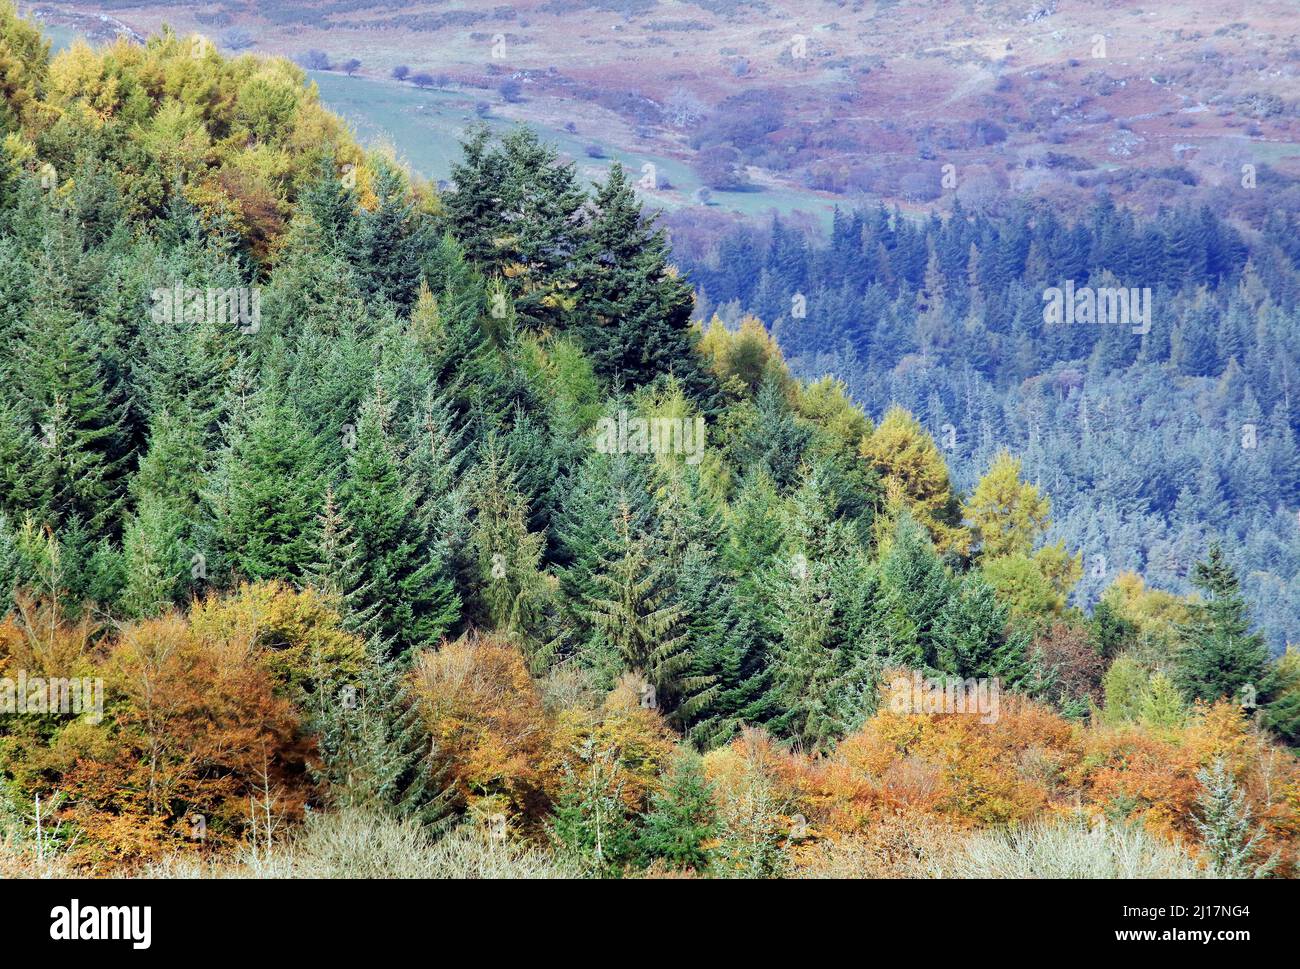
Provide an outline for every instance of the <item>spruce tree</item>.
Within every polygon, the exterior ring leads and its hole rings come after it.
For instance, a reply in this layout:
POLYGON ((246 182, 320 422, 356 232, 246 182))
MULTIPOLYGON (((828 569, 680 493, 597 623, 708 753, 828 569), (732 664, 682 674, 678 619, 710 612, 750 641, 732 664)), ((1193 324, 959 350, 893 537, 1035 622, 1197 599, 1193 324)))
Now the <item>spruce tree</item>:
POLYGON ((708 845, 718 834, 717 812, 711 786, 704 775, 702 759, 697 755, 687 752, 676 757, 664 779, 663 788, 652 795, 649 808, 644 817, 638 843, 642 857, 647 862, 660 859, 671 869, 707 872, 712 858, 708 845))
POLYGON ((1251 830, 1252 813, 1245 802, 1245 796, 1228 770, 1223 759, 1218 757, 1210 767, 1199 770, 1196 777, 1203 790, 1198 799, 1198 812, 1194 819, 1211 872, 1217 878, 1260 878, 1269 876, 1279 859, 1275 854, 1261 863, 1254 861, 1264 833, 1251 830))
POLYGON ((903 516, 896 528, 892 544, 882 562, 881 573, 884 622, 892 660, 913 669, 937 666, 939 641, 938 620, 955 589, 955 582, 933 549, 923 529, 907 516, 903 516))
POLYGON ((302 415, 272 387, 257 391, 233 419, 228 432, 228 444, 219 457, 212 482, 205 496, 210 510, 213 540, 225 564, 242 577, 253 580, 284 579, 293 581, 302 578, 315 558, 315 527, 323 491, 314 443, 304 430, 302 415))
POLYGON ((365 293, 384 297, 405 312, 412 306, 418 295, 420 281, 426 258, 434 244, 434 227, 428 216, 421 212, 410 195, 406 181, 391 164, 380 164, 373 189, 378 203, 371 209, 363 209, 357 217, 356 226, 347 244, 349 260, 360 278, 365 293))
POLYGON ((945 604, 935 624, 935 664, 940 671, 961 678, 999 678, 1005 686, 1017 686, 1031 673, 1026 658, 1027 636, 1023 631, 1008 628, 1008 607, 998 600, 992 588, 978 574, 964 577, 958 588, 945 604))
POLYGON ((1205 600, 1191 607, 1191 620, 1179 629, 1180 647, 1177 654, 1176 680, 1189 698, 1213 702, 1224 697, 1238 699, 1249 693, 1251 699, 1267 697, 1272 692, 1273 678, 1267 646, 1262 636, 1251 632, 1251 622, 1236 574, 1224 557, 1221 546, 1216 543, 1211 546, 1206 559, 1193 567, 1191 582, 1205 600))
POLYGON ((321 759, 312 772, 323 783, 335 808, 354 807, 413 818, 429 825, 444 821, 450 816, 452 787, 445 782, 418 704, 412 694, 409 664, 386 656, 382 645, 374 641, 368 645, 362 669, 355 682, 323 679, 314 699, 313 726, 321 759))
POLYGON ((670 577, 666 576, 651 535, 635 533, 632 509, 621 506, 613 522, 614 542, 595 575, 595 597, 587 604, 595 626, 620 659, 625 669, 642 675, 654 688, 662 709, 672 711, 683 696, 708 684, 687 675, 692 660, 682 626, 684 615, 670 577))
POLYGON ((35 487, 42 512, 51 525, 80 520, 95 534, 115 533, 120 524, 125 482, 131 456, 124 433, 128 410, 118 388, 111 385, 105 372, 100 338, 93 321, 77 312, 74 285, 67 277, 67 241, 49 236, 37 276, 36 295, 24 325, 23 342, 19 349, 24 383, 17 387, 38 444, 35 487))
POLYGON ((691 286, 670 268, 667 239, 651 218, 646 217, 622 166, 615 162, 593 201, 594 215, 586 227, 576 259, 579 337, 601 377, 630 390, 666 373, 674 373, 697 399, 705 391, 705 379, 694 354, 689 327, 693 302, 691 286))
POLYGON ((191 555, 182 542, 187 523, 177 512, 174 505, 150 493, 140 503, 125 530, 123 548, 126 582, 120 603, 129 617, 142 618, 155 616, 171 606, 187 583, 191 566, 191 555))
POLYGON ((564 780, 548 823, 549 834, 558 852, 575 862, 586 872, 597 877, 616 877, 637 857, 636 831, 632 815, 622 796, 625 783, 615 749, 599 750, 589 741, 576 752, 575 763, 566 763, 564 780))
POLYGON ((400 654, 418 646, 434 644, 459 621, 460 605, 448 563, 421 523, 415 494, 403 476, 392 427, 391 408, 380 386, 364 406, 357 429, 355 448, 349 454, 346 474, 339 490, 339 507, 356 543, 360 576, 354 595, 356 615, 367 616, 374 610, 378 635, 400 654))
POLYGON ((493 436, 485 444, 472 487, 472 517, 470 544, 476 565, 475 586, 479 603, 472 619, 501 631, 524 644, 533 668, 542 669, 553 644, 549 643, 541 623, 550 590, 541 569, 545 535, 528 531, 528 502, 518 489, 513 463, 500 442, 493 436))

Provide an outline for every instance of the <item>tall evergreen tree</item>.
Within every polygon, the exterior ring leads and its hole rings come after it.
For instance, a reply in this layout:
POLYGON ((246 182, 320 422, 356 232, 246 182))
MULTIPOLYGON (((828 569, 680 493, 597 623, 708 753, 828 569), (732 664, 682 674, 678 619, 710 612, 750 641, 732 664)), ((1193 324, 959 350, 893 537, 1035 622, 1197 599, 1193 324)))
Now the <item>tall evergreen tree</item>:
POLYGON ((418 646, 434 644, 459 621, 461 605, 447 559, 421 522, 416 497, 403 475, 391 422, 391 407, 380 385, 364 406, 357 429, 356 445, 348 457, 346 474, 339 488, 339 507, 355 541, 361 579, 355 593, 357 615, 375 613, 378 636, 400 654, 418 646))
POLYGON ((1205 600, 1192 607, 1192 620, 1179 630, 1180 648, 1177 654, 1176 679, 1189 698, 1213 701, 1223 698, 1261 700, 1272 692, 1273 678, 1267 647, 1262 636, 1251 632, 1251 623, 1236 573, 1226 561, 1221 545, 1211 545, 1206 559, 1194 566, 1190 580, 1205 600))
POLYGON ((315 556, 315 526, 323 495, 319 462, 314 443, 303 428, 303 417, 273 386, 257 391, 232 419, 226 447, 219 456, 212 481, 205 496, 210 511, 212 537, 223 561, 239 575, 252 580, 280 579, 297 580, 305 575, 315 556))

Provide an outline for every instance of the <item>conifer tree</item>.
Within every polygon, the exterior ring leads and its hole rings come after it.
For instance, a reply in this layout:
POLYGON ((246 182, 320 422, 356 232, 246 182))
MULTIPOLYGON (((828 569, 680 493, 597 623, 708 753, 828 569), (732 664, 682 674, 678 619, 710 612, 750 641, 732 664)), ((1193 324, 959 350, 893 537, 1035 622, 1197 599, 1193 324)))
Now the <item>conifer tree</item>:
POLYGON ((420 522, 416 496, 403 476, 392 428, 391 408, 380 385, 364 406, 357 429, 355 448, 349 453, 346 475, 339 489, 339 507, 355 542, 360 574, 353 607, 357 616, 375 615, 378 636, 400 654, 420 645, 434 644, 459 621, 460 603, 447 561, 420 522))
POLYGON ((763 723, 769 718, 773 700, 767 651, 758 617, 742 608, 733 580, 719 571, 713 551, 694 545, 685 555, 676 575, 680 601, 685 611, 687 634, 691 655, 688 677, 710 685, 683 704, 691 739, 703 750, 729 743, 745 725, 763 723))
POLYGON ((319 242, 326 250, 347 251, 358 228, 356 216, 358 205, 355 189, 346 183, 336 170, 334 158, 331 152, 322 158, 315 179, 301 195, 301 205, 314 221, 319 242))
POLYGON ((550 649, 541 621, 550 591, 541 570, 545 536, 528 530, 528 502, 518 489, 513 465, 502 444, 491 436, 483 449, 472 487, 472 519, 470 542, 476 566, 475 584, 481 604, 474 619, 525 643, 535 669, 543 665, 550 649))
POLYGON ((1245 802, 1245 793, 1241 792, 1222 758, 1217 758, 1211 766, 1198 771, 1197 778, 1202 788, 1198 803, 1197 815, 1194 819, 1211 872, 1218 878, 1260 878, 1268 876, 1279 860, 1275 854, 1261 863, 1254 860, 1262 838, 1262 831, 1251 831, 1252 813, 1245 802))
POLYGON ((339 505, 333 485, 327 487, 316 529, 316 555, 304 574, 307 584, 336 602, 342 613, 345 628, 369 638, 379 634, 378 604, 370 593, 372 588, 364 576, 357 543, 339 505))
POLYGON ((714 854, 714 871, 720 878, 776 878, 785 873, 788 863, 784 848, 789 839, 789 830, 784 816, 789 803, 757 764, 748 764, 735 789, 726 792, 719 809, 720 836, 714 854))
POLYGON ((411 693, 409 665, 386 656, 381 644, 370 642, 359 677, 353 682, 324 679, 316 692, 313 721, 321 763, 313 772, 325 785, 335 808, 355 807, 412 818, 429 825, 447 820, 451 809, 451 786, 444 782, 443 773, 419 707, 411 693))
POLYGON ((46 250, 37 275, 36 295, 26 322, 20 354, 25 383, 19 388, 38 443, 35 484, 44 516, 54 525, 79 519, 95 534, 112 534, 118 529, 130 456, 125 436, 126 404, 105 373, 99 337, 93 322, 77 312, 74 288, 66 276, 67 240, 47 237, 46 250))
POLYGON ((705 380, 694 353, 689 329, 693 299, 690 285, 669 266, 668 245, 663 231, 645 216, 624 168, 616 162, 593 200, 594 215, 586 227, 576 258, 581 342, 602 378, 630 390, 669 372, 675 374, 695 397, 705 392, 705 380))
POLYGON ((939 618, 955 591, 955 582, 935 553, 923 529, 905 515, 897 525, 893 541, 881 564, 882 606, 891 659, 910 668, 919 669, 937 666, 940 634, 938 627, 939 618))
POLYGON ((1026 657, 1028 636, 1021 630, 1008 630, 1008 608, 998 601, 992 588, 976 574, 964 578, 945 605, 936 623, 936 666, 944 672, 962 678, 999 678, 1005 686, 1018 686, 1030 673, 1026 657))
POLYGON ((618 876, 636 857, 636 831, 631 814, 622 796, 625 784, 620 763, 613 749, 599 750, 590 740, 576 752, 575 763, 566 763, 564 783, 554 805, 549 824, 549 834, 558 851, 572 860, 588 873, 600 877, 618 876))
POLYGON ((363 209, 357 217, 355 229, 347 243, 349 260, 361 279, 363 290, 368 294, 381 296, 405 311, 415 302, 426 257, 434 244, 433 224, 409 196, 407 183, 393 166, 384 162, 375 176, 374 192, 378 202, 372 210, 363 209))
POLYGON ((662 709, 672 710, 684 694, 708 685, 686 675, 691 658, 682 626, 684 615, 671 582, 658 558, 652 535, 634 533, 634 512, 625 505, 620 507, 612 524, 614 542, 594 576, 596 595, 588 604, 594 625, 621 660, 624 669, 638 673, 657 689, 656 698, 662 709))
POLYGON ((1138 719, 1146 726, 1162 730, 1177 730, 1184 726, 1187 718, 1187 708, 1182 696, 1172 679, 1162 672, 1156 672, 1150 679, 1149 690, 1144 697, 1138 719))
POLYGON ((1236 574, 1224 557, 1221 546, 1216 543, 1211 546, 1206 559, 1193 567, 1191 582, 1205 597, 1205 601, 1192 607, 1192 620, 1179 630, 1180 646, 1177 656, 1176 679, 1189 698, 1214 701, 1224 697, 1241 699, 1244 689, 1252 698, 1266 698, 1272 691, 1273 677, 1266 645, 1262 636, 1251 632, 1251 623, 1236 574))
POLYGON ((213 538, 225 563, 241 576, 254 580, 279 579, 296 580, 304 576, 315 556, 315 527, 323 492, 314 444, 303 428, 303 418, 273 387, 258 391, 232 420, 227 445, 218 459, 213 481, 205 495, 211 514, 213 538))
POLYGON ((182 541, 186 522, 176 513, 175 506, 149 493, 141 502, 126 528, 123 540, 123 549, 126 584, 122 594, 122 605, 128 615, 134 618, 147 618, 157 615, 172 605, 185 585, 191 558, 182 541))
POLYGON ((1027 555, 1032 551, 1035 540, 1047 529, 1050 503, 1040 495, 1037 488, 1020 480, 1021 462, 1003 449, 996 456, 988 473, 981 479, 963 510, 966 518, 972 525, 978 537, 982 554, 989 558, 1017 553, 1027 555))
POLYGON ((711 786, 704 775, 702 759, 693 753, 684 752, 672 763, 661 790, 652 795, 638 840, 640 851, 645 862, 661 859, 672 869, 707 872, 711 861, 711 853, 708 846, 718 835, 717 813, 711 786))

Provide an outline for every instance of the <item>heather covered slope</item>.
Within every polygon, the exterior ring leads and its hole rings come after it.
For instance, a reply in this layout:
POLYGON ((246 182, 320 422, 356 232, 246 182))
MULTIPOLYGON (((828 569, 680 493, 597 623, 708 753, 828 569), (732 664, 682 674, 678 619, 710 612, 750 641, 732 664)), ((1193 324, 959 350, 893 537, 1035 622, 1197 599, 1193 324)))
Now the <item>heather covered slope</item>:
POLYGON ((1273 662, 1220 550, 1199 555, 1196 599, 1176 598, 1119 575, 1104 607, 1087 616, 1068 603, 1083 566, 1078 549, 1048 541, 1050 496, 1005 452, 966 493, 955 488, 939 443, 899 407, 868 416, 835 380, 796 380, 764 325, 695 327, 692 292, 620 168, 592 191, 528 130, 468 136, 449 193, 422 187, 382 154, 362 152, 284 62, 225 58, 186 36, 47 56, 36 32, 0 11, 3 153, 0 163, 0 331, 10 352, 0 370, 0 819, 4 872, 311 874, 384 870, 431 874, 960 875, 1045 869, 1100 875, 1294 873, 1297 830, 1296 655, 1273 662))

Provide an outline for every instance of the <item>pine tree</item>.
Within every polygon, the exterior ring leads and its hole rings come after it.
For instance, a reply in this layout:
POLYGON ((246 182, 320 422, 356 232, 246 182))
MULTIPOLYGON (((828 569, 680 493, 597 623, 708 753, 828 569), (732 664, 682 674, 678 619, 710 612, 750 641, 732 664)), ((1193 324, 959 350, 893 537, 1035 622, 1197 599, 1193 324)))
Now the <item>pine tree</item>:
POLYGON ((378 604, 370 593, 371 587, 364 575, 357 542, 340 508, 332 485, 327 487, 321 512, 317 520, 315 557, 304 574, 308 585, 337 602, 343 614, 344 627, 369 639, 379 633, 378 604))
POLYGON ((560 164, 556 150, 542 143, 531 129, 521 125, 493 145, 487 131, 478 128, 463 145, 463 161, 451 170, 458 190, 446 198, 447 224, 485 277, 502 276, 508 285, 514 311, 525 329, 562 328, 576 303, 574 265, 582 222, 579 213, 588 196, 578 182, 574 163, 560 164))
POLYGON ((720 573, 712 550, 694 545, 686 553, 676 575, 680 601, 687 617, 686 628, 691 657, 688 677, 711 684, 684 703, 684 714, 690 738, 701 749, 710 749, 729 743, 746 725, 766 722, 772 709, 771 680, 766 647, 760 631, 760 619, 743 608, 733 580, 720 573))
POLYGON ((75 286, 68 278, 71 242, 61 237, 47 237, 46 249, 37 274, 36 296, 26 322, 21 348, 23 384, 15 389, 23 400, 39 445, 34 483, 43 513, 52 525, 81 520, 93 533, 114 533, 120 525, 125 479, 131 455, 124 435, 127 409, 118 388, 111 385, 105 370, 100 338, 93 322, 77 312, 75 286))
POLYGON ((936 666, 944 672, 962 678, 999 678, 1005 686, 1018 686, 1028 675, 1026 634, 1018 630, 1008 630, 1008 608, 997 599, 992 587, 975 574, 963 579, 959 588, 945 605, 936 623, 936 666))
POLYGON ((892 544, 881 563, 882 607, 891 660, 914 670, 937 666, 940 634, 937 625, 949 600, 956 592, 956 583, 936 554, 923 529, 906 515, 898 522, 892 544))
POLYGON ((1258 864, 1253 859, 1258 851, 1263 835, 1262 831, 1251 832, 1252 813, 1245 802, 1245 796, 1228 770, 1223 759, 1218 757, 1210 767, 1199 770, 1196 777, 1203 790, 1198 800, 1198 816, 1193 819, 1201 836, 1202 848, 1213 876, 1220 878, 1262 878, 1268 876, 1279 860, 1277 854, 1258 864))
POLYGON ((410 197, 407 182, 392 165, 385 163, 380 165, 374 181, 374 193, 378 202, 372 210, 363 209, 357 217, 355 229, 347 243, 349 261, 359 275, 365 292, 385 298, 404 311, 409 309, 417 297, 426 257, 434 245, 433 225, 410 197))
POLYGON ((663 782, 663 788, 652 795, 638 840, 641 854, 646 863, 661 858, 670 868, 681 870, 690 869, 702 873, 708 870, 711 860, 709 844, 718 834, 717 813, 711 786, 704 775, 702 759, 688 752, 680 755, 673 763, 663 782))
POLYGON ((315 181, 301 194, 301 207, 312 216, 318 241, 326 250, 346 251, 359 227, 356 215, 359 206, 355 191, 338 175, 332 153, 322 157, 315 181))
POLYGON ((1224 697, 1239 698, 1245 694, 1262 699, 1272 693, 1273 677, 1266 643, 1261 635, 1251 632, 1251 623, 1235 572, 1225 560, 1221 547, 1216 543, 1211 546, 1206 560, 1194 565, 1191 582, 1207 600, 1193 606, 1191 621, 1179 629, 1180 648, 1177 654, 1176 680, 1189 697, 1213 702, 1224 697))
POLYGON ((416 496, 403 476, 392 428, 390 407, 380 386, 363 407, 357 430, 356 445, 349 455, 346 474, 339 491, 340 510, 354 536, 361 578, 353 594, 355 615, 375 614, 378 636, 400 654, 418 646, 434 644, 459 621, 460 605, 448 564, 420 521, 416 496))
POLYGON ((581 641, 589 643, 596 630, 591 605, 602 594, 595 578, 602 565, 617 555, 617 534, 610 526, 625 508, 630 514, 634 532, 652 531, 654 514, 643 460, 637 455, 620 454, 604 455, 592 449, 576 470, 567 474, 561 486, 562 497, 555 527, 557 541, 556 558, 561 602, 567 624, 581 641))

